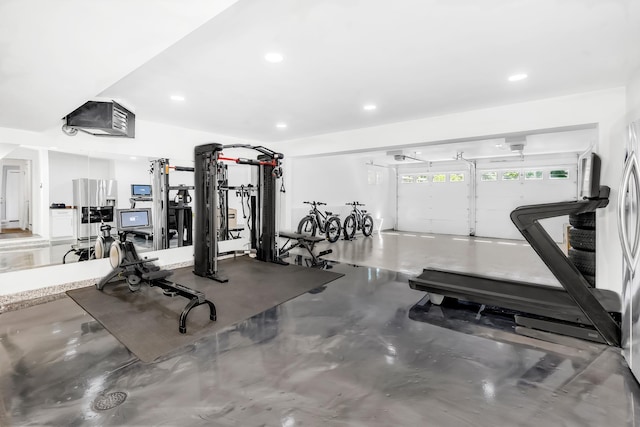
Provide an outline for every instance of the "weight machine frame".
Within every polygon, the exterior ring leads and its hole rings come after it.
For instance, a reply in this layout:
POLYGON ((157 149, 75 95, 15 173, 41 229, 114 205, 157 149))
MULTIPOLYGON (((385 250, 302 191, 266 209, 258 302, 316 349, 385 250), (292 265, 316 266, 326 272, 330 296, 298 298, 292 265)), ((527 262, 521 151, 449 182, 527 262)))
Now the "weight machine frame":
POLYGON ((219 173, 222 161, 230 161, 238 164, 256 166, 258 170, 257 196, 251 196, 252 222, 251 248, 256 250, 256 258, 262 261, 280 263, 277 247, 276 213, 277 191, 276 181, 281 175, 281 162, 283 155, 262 146, 254 146, 246 144, 223 145, 215 142, 194 147, 195 169, 195 228, 197 235, 194 241, 194 274, 221 282, 229 280, 218 271, 218 241, 220 237, 217 215, 219 205, 219 192, 223 186, 224 180, 220 181, 219 173), (237 148, 254 150, 259 153, 256 159, 225 157, 222 150, 237 148))

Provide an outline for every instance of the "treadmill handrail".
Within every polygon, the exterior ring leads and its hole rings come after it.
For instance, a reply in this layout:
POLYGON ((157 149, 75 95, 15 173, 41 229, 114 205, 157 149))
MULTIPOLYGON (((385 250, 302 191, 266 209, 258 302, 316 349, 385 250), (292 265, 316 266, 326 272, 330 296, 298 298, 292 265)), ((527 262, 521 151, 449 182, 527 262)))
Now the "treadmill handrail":
POLYGON ((542 219, 566 215, 586 213, 608 205, 609 188, 602 186, 600 193, 600 197, 578 201, 531 205, 519 207, 512 211, 510 216, 512 221, 521 233, 540 257, 581 310, 606 341, 610 345, 620 346, 621 338, 621 327, 606 310, 594 295, 589 284, 572 262, 568 259, 555 242, 538 221, 542 219))

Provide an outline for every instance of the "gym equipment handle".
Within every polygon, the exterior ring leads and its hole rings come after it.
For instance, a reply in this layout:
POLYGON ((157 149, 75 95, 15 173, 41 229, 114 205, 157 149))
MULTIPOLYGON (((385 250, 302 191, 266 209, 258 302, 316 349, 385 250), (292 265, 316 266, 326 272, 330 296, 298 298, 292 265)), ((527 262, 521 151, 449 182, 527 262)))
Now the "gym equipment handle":
POLYGON ((365 206, 365 204, 360 203, 356 201, 357 202, 350 202, 346 203, 346 205, 357 206, 365 206))
POLYGON ((305 204, 318 205, 326 205, 326 203, 321 202, 317 202, 311 201, 313 202, 306 201, 302 202, 305 204))

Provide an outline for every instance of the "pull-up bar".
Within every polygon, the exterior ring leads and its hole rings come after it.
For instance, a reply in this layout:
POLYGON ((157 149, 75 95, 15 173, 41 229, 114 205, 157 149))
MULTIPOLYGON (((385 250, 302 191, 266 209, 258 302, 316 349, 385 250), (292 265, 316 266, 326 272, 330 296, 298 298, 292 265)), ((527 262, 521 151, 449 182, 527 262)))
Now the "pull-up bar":
POLYGON ((273 166, 273 167, 277 166, 277 160, 266 161, 262 161, 244 158, 235 158, 219 156, 218 155, 217 160, 224 161, 232 161, 238 164, 255 165, 255 166, 266 165, 273 166))

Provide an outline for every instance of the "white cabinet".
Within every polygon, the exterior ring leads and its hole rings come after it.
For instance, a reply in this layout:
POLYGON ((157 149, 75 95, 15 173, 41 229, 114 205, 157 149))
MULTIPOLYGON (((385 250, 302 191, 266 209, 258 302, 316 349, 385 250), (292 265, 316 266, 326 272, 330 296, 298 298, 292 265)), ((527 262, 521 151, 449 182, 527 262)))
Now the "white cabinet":
POLYGON ((74 213, 73 209, 50 209, 50 229, 51 239, 72 238, 74 234, 73 225, 74 213))

